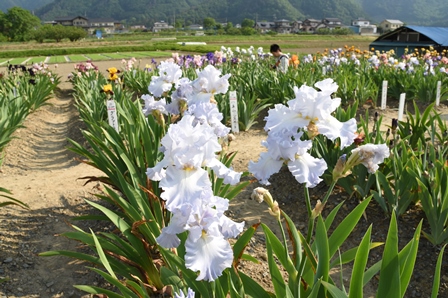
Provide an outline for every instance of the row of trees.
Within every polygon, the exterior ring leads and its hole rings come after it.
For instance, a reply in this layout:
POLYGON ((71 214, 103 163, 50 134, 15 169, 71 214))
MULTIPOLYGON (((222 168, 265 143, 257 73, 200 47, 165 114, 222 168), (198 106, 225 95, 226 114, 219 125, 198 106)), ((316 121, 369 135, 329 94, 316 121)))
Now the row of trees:
POLYGON ((216 22, 216 20, 210 17, 208 17, 203 20, 203 26, 205 30, 216 30, 216 34, 221 34, 240 35, 238 34, 247 35, 252 35, 258 33, 254 28, 255 22, 254 20, 245 18, 241 24, 241 28, 234 27, 232 23, 228 22, 224 25, 220 23, 216 22))
POLYGON ((41 20, 36 16, 32 14, 27 10, 17 7, 13 7, 4 13, 0 10, 0 41, 18 41, 18 42, 31 40, 35 40, 42 43, 46 39, 52 39, 58 42, 64 39, 68 39, 71 41, 75 41, 83 38, 87 36, 87 33, 84 29, 77 27, 46 24, 48 25, 41 25, 41 20))

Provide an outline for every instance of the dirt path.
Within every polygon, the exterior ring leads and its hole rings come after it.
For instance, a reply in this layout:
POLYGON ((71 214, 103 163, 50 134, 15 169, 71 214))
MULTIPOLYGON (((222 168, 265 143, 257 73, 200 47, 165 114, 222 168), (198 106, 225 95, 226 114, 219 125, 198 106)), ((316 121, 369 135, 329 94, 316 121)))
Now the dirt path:
POLYGON ((85 264, 62 257, 41 258, 36 255, 41 252, 61 249, 76 250, 78 244, 63 237, 54 236, 72 229, 65 223, 74 216, 87 213, 90 208, 84 201, 84 197, 91 197, 92 185, 83 186, 83 182, 76 179, 83 176, 100 174, 99 172, 74 160, 74 154, 67 150, 67 137, 80 140, 78 115, 69 92, 70 83, 63 83, 56 96, 49 101, 50 105, 44 107, 29 116, 25 123, 26 128, 17 131, 16 137, 7 148, 7 156, 0 175, 0 184, 13 192, 14 197, 21 200, 29 205, 30 211, 15 207, 5 207, 0 210, 0 276, 9 280, 0 284, 0 297, 81 297, 83 293, 72 288, 74 284, 90 283, 95 277, 85 268, 85 264))

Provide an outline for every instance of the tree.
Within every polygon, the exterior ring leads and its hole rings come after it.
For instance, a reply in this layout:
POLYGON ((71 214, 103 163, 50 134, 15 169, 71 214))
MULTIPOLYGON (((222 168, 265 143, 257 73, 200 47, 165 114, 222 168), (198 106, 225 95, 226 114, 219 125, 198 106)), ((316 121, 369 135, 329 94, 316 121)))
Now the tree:
POLYGON ((65 27, 66 33, 66 38, 73 42, 81 39, 86 37, 87 36, 87 32, 83 29, 79 27, 69 26, 67 27, 65 27))
POLYGON ((247 28, 245 27, 252 28, 253 28, 255 24, 255 21, 254 20, 245 18, 242 22, 241 25, 242 28, 247 28))
POLYGON ((208 17, 203 20, 203 25, 204 29, 213 29, 215 27, 216 23, 215 19, 211 18, 212 17, 208 17))
POLYGON ((39 18, 33 15, 27 10, 23 9, 19 7, 13 7, 7 11, 7 13, 2 15, 0 19, 0 27, 3 31, 2 32, 9 40, 16 41, 24 41, 28 39, 30 34, 32 30, 40 26, 41 23, 39 18))
POLYGON ((183 27, 183 20, 176 20, 174 26, 176 29, 179 29, 183 27))
POLYGON ((81 39, 87 36, 87 32, 81 28, 72 26, 54 25, 47 24, 47 25, 42 26, 36 30, 33 31, 30 37, 38 42, 42 43, 46 39, 54 40, 57 42, 59 42, 66 38, 73 42, 74 41, 81 39))
POLYGON ((254 28, 250 27, 242 27, 241 30, 240 29, 242 35, 253 35, 257 33, 257 32, 254 28))

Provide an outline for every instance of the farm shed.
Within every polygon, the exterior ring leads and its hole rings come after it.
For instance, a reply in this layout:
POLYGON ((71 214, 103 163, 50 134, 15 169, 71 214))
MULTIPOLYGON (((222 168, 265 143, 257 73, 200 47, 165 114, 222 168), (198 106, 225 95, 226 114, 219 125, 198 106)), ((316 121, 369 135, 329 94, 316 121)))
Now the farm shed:
POLYGON ((398 57, 404 54, 406 47, 410 53, 415 49, 428 48, 432 46, 434 49, 440 52, 445 49, 448 49, 448 27, 435 27, 413 26, 403 26, 393 31, 383 34, 370 44, 370 47, 381 52, 388 51, 393 49, 398 57))

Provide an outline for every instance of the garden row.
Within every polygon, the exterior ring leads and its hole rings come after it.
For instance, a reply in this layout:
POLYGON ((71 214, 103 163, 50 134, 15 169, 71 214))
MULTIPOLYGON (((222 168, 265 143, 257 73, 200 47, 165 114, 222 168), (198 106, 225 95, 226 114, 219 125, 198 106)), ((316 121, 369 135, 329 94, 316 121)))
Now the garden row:
POLYGON ((129 59, 133 57, 137 59, 157 57, 166 57, 170 55, 169 53, 161 52, 151 52, 148 51, 144 52, 137 52, 115 53, 104 53, 100 54, 94 53, 87 55, 83 54, 75 55, 62 55, 43 57, 36 57, 26 58, 22 57, 9 59, 0 59, 0 65, 5 65, 9 64, 14 65, 31 65, 35 63, 39 63, 54 64, 72 62, 76 63, 83 62, 89 60, 97 61, 129 59))
MULTIPOLYGON (((388 80, 390 98, 406 92, 408 100, 433 101, 438 80, 446 87, 446 72, 442 71, 442 57, 409 58, 404 61, 340 50, 302 58, 300 66, 283 74, 270 70, 270 61, 262 51, 225 49, 203 56, 174 56, 171 60, 146 69, 135 68, 131 59, 120 71, 112 65, 107 76, 97 72, 93 64, 78 65, 73 77, 76 103, 81 117, 87 128, 83 133, 89 148, 72 141, 72 150, 85 158, 85 162, 101 170, 106 176, 87 179, 104 183, 103 194, 98 195, 109 207, 87 201, 105 215, 82 218, 111 221, 117 228, 118 233, 76 230, 63 235, 84 243, 93 249, 91 254, 62 251, 46 252, 43 256, 64 255, 89 261, 104 269, 92 268, 116 288, 116 292, 87 284, 77 287, 87 292, 115 297, 148 297, 162 293, 183 297, 321 297, 362 297, 363 287, 379 272, 378 297, 404 297, 413 271, 422 225, 416 227, 415 236, 399 251, 396 217, 406 211, 410 204, 421 204, 431 228, 423 234, 437 246, 447 242, 448 180, 446 161, 446 124, 430 107, 421 114, 409 115, 406 122, 393 121, 389 132, 381 131, 381 118, 376 119, 374 127, 368 127, 368 114, 356 124, 357 106, 369 100, 376 103, 382 81, 388 80), (240 182, 241 177, 252 175, 263 184, 285 164, 298 182, 305 185, 305 200, 308 213, 308 231, 302 233, 266 189, 256 188, 253 197, 266 202, 282 232, 279 238, 266 225, 261 224, 265 236, 269 270, 275 293, 269 293, 238 268, 241 259, 258 262, 244 251, 259 224, 245 228, 224 215, 229 203, 249 182, 240 182), (237 91, 238 122, 241 129, 248 130, 255 122, 261 110, 272 107, 266 119, 267 140, 263 143, 268 151, 261 154, 258 162, 249 164, 249 173, 236 173, 229 168, 235 155, 225 151, 224 146, 229 140, 229 127, 234 109, 229 102, 229 90, 237 91), (371 243, 371 227, 365 234, 359 245, 338 255, 338 251, 357 224, 373 197, 391 218, 390 227, 385 243, 371 243), (340 222, 333 222, 342 204, 336 206, 324 219, 321 213, 329 196, 337 184, 362 202, 340 222), (329 274, 331 269, 351 261, 353 265, 348 293, 336 286, 329 274), (307 189, 323 181, 329 185, 327 195, 313 209, 307 189), (369 251, 381 244, 385 246, 382 260, 366 269, 369 251), (281 268, 289 275, 286 281, 280 274, 281 268), (237 237, 235 244, 231 247, 227 239, 237 237)), ((438 296, 443 249, 436 265, 431 297, 438 296)), ((446 100, 445 88, 441 94, 446 100)))
POLYGON ((45 57, 50 56, 80 55, 85 55, 109 53, 141 52, 153 51, 183 51, 204 53, 203 52, 211 49, 209 46, 190 46, 188 45, 184 46, 174 43, 157 43, 153 44, 142 44, 123 46, 116 45, 92 47, 78 47, 56 48, 47 49, 43 48, 39 49, 13 50, 5 50, 0 53, 0 58, 36 57, 41 56, 45 57))
MULTIPOLYGON (((14 71, 9 74, 11 75, 1 77, 0 82, 0 169, 5 157, 5 148, 13 138, 13 134, 17 129, 22 127, 27 116, 45 104, 59 83, 59 78, 50 74, 47 68, 42 65, 36 65, 24 72, 14 71)), ((0 196, 8 200, 0 203, 0 207, 3 206, 16 203, 22 206, 27 206, 9 196, 10 192, 4 188, 0 186, 0 196)))

